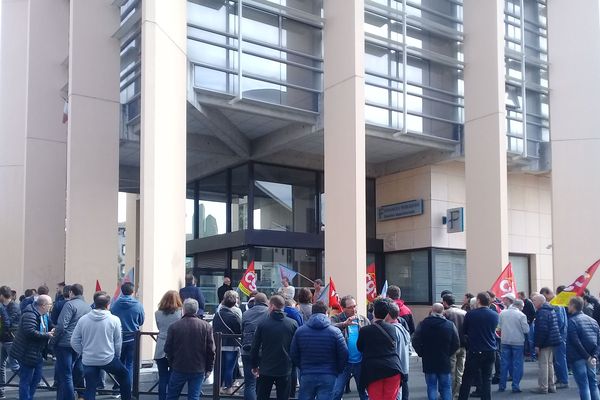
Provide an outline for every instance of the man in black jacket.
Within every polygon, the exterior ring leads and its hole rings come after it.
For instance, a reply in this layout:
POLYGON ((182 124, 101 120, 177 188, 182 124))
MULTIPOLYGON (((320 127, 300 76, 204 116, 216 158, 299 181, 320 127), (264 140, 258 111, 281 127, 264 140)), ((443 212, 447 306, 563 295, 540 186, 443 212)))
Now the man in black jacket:
POLYGON ((284 315, 285 301, 282 296, 275 295, 270 298, 270 315, 259 324, 255 332, 251 352, 252 372, 257 378, 257 400, 269 400, 273 384, 276 386, 277 400, 288 400, 290 391, 290 378, 292 370, 292 361, 290 357, 290 348, 293 337, 298 327, 296 321, 284 315))
POLYGON ((177 400, 185 384, 188 384, 188 399, 199 399, 203 381, 213 370, 215 355, 215 349, 211 325, 197 317, 198 305, 196 299, 186 299, 183 305, 184 314, 181 320, 174 323, 169 327, 164 350, 172 370, 168 388, 168 400, 177 400))
POLYGON ((231 280, 232 279, 226 276, 225 276, 223 280, 223 285, 218 288, 217 292, 219 304, 223 301, 224 296, 227 291, 232 290, 231 280))
POLYGON ((32 400, 38 385, 41 380, 42 376, 43 357, 47 349, 48 340, 53 337, 53 332, 51 323, 48 314, 52 305, 52 300, 50 296, 46 295, 40 295, 28 306, 24 309, 17 334, 10 352, 10 356, 14 358, 20 363, 19 384, 19 400, 32 400))
POLYGON ((254 306, 246 311, 242 317, 242 346, 241 353, 244 371, 244 400, 256 400, 256 378, 252 372, 252 365, 250 352, 257 327, 269 314, 269 302, 267 296, 263 293, 257 293, 254 297, 254 306))
POLYGON ((458 350, 460 345, 457 328, 453 323, 444 317, 444 305, 437 303, 433 304, 430 316, 424 319, 418 326, 412 339, 413 346, 418 354, 423 360, 423 369, 427 386, 428 400, 437 400, 439 391, 442 400, 452 400, 451 356, 458 350))
POLYGON ((359 334, 357 342, 357 348, 362 354, 360 387, 366 388, 370 400, 388 400, 397 398, 401 382, 401 368, 399 356, 396 347, 396 328, 384 321, 390 311, 386 299, 378 299, 373 302, 374 317, 372 324, 361 328, 359 334))

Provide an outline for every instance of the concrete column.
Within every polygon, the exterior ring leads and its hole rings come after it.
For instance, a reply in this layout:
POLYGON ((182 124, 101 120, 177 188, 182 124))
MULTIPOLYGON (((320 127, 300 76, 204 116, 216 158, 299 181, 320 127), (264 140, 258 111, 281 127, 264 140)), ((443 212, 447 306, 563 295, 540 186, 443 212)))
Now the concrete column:
POLYGON ((333 277, 340 296, 351 294, 356 298, 361 313, 366 313, 366 220, 365 197, 365 146, 364 49, 364 2, 360 0, 351 1, 343 0, 328 0, 324 2, 326 23, 324 33, 325 64, 324 69, 324 121, 325 197, 327 205, 325 209, 325 275, 333 277))
POLYGON ((120 48, 119 41, 112 36, 119 26, 120 20, 119 9, 109 0, 70 1, 69 82, 69 120, 67 190, 66 253, 65 277, 67 282, 83 284, 89 299, 98 279, 103 290, 112 293, 117 278, 118 258, 118 231, 117 227, 118 199, 119 113, 120 108, 119 99, 120 48))
POLYGON ((140 212, 139 203, 139 195, 132 193, 126 193, 126 220, 125 224, 126 228, 125 233, 126 237, 125 274, 131 268, 135 268, 135 272, 139 270, 139 210, 140 212))
MULTIPOLYGON (((185 211, 186 189, 186 97, 187 79, 186 32, 186 13, 187 5, 185 0, 145 0, 142 4, 142 72, 141 149, 141 227, 140 294, 147 313, 155 309, 162 295, 168 290, 177 290, 182 286, 185 270, 185 211)), ((147 318, 144 330, 153 330, 154 318, 147 318)))
POLYGON ((466 181, 466 233, 468 288, 473 291, 488 289, 508 261, 507 181, 504 64, 504 0, 464 0, 465 104, 465 159, 466 181))
MULTIPOLYGON (((575 4, 566 0, 553 0, 548 3, 548 32, 550 75, 550 108, 552 171, 552 216, 554 285, 569 284, 586 268, 600 257, 598 242, 598 228, 600 224, 600 168, 597 161, 600 150, 600 132, 597 121, 600 110, 597 95, 600 91, 600 81, 597 77, 600 69, 600 3, 596 0, 583 0, 575 4)), ((588 288, 597 295, 600 288, 600 281, 596 275, 588 288)))
POLYGON ((68 6, 65 2, 51 3, 41 0, 18 0, 14 1, 3 1, 1 57, 0 102, 0 185, 5 191, 0 197, 0 248, 5 257, 2 270, 3 282, 20 292, 27 287, 36 287, 43 283, 53 288, 56 283, 64 279, 64 242, 66 151, 66 126, 62 122, 64 101, 61 89, 67 81, 66 67, 62 64, 67 55, 68 39, 68 6))

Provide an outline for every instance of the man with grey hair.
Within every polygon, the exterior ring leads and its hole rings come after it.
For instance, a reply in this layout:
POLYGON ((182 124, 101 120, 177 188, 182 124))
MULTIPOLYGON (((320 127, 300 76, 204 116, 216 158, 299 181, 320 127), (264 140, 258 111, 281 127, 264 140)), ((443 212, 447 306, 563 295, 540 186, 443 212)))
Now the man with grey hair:
POLYGON ((532 300, 537 311, 535 320, 534 341, 538 358, 539 371, 538 378, 538 387, 532 391, 538 394, 544 394, 557 392, 554 377, 554 369, 553 360, 554 348, 561 344, 561 336, 556 313, 552 306, 547 302, 545 295, 537 294, 532 300))
POLYGON ((413 336, 412 341, 414 349, 423 360, 423 369, 427 386, 428 400, 438 400, 438 391, 442 400, 452 400, 452 394, 451 359, 452 355, 459 349, 460 345, 457 328, 452 322, 447 320, 443 315, 444 311, 444 306, 439 303, 435 303, 432 307, 430 316, 424 319, 418 326, 413 336))
POLYGON ((524 359, 524 346, 526 338, 525 335, 529 333, 529 328, 526 315, 515 306, 516 298, 513 293, 508 293, 501 297, 506 308, 500 313, 498 328, 501 332, 502 341, 501 352, 501 363, 499 389, 500 392, 505 391, 509 372, 512 377, 512 393, 521 393, 519 385, 523 375, 524 359))
POLYGON ((188 298, 184 301, 183 308, 184 315, 181 320, 174 323, 169 327, 164 350, 172 370, 168 388, 168 400, 175 400, 179 398, 184 385, 188 384, 188 400, 199 399, 203 382, 213 370, 215 355, 215 349, 211 324, 201 319, 197 314, 199 306, 195 299, 188 298))
POLYGON ((26 306, 23 310, 18 331, 10 352, 10 356, 19 362, 20 366, 19 373, 19 400, 32 400, 38 385, 42 377, 43 358, 46 352, 49 339, 53 338, 54 332, 50 319, 48 315, 52 305, 52 298, 45 294, 43 294, 34 299, 32 304, 26 306))

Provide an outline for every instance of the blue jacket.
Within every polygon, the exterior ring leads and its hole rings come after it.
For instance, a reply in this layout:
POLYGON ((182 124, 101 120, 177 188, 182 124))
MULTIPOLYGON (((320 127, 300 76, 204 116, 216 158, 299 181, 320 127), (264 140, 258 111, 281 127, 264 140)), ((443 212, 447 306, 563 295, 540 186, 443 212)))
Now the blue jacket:
POLYGON ((557 320, 562 341, 566 342, 567 338, 568 322, 568 318, 566 308, 561 306, 554 306, 555 311, 557 316, 557 320))
POLYGON ((110 311, 120 319, 123 332, 123 342, 129 342, 135 339, 135 332, 139 331, 141 325, 143 325, 145 319, 145 315, 143 307, 140 302, 130 295, 122 295, 112 304, 110 311))
POLYGON ((199 307, 198 310, 197 315, 201 316, 204 315, 205 303, 205 299, 202 292, 200 288, 192 284, 190 284, 179 290, 180 298, 184 301, 189 298, 195 299, 198 303, 199 307))
POLYGON ((600 351, 600 329, 598 323, 592 318, 580 312, 572 315, 568 322, 567 351, 567 359, 572 362, 582 359, 586 360, 591 356, 598 358, 600 351))
POLYGON ((534 336, 534 342, 536 347, 543 348, 552 347, 560 345, 562 341, 558 322, 557 313, 554 308, 549 303, 545 303, 536 313, 534 336))
POLYGON ((418 326, 412 338, 412 343, 415 350, 422 359, 423 367, 423 372, 427 374, 448 374, 452 371, 451 364, 451 358, 460 347, 460 343, 456 326, 450 321, 443 317, 433 315, 424 319, 418 326))
POLYGON ((55 333, 52 339, 52 343, 61 347, 71 347, 71 337, 80 318, 90 312, 91 310, 90 306, 86 303, 82 296, 77 296, 72 299, 68 300, 64 305, 57 320, 55 328, 55 333))
POLYGON ((299 311, 295 308, 293 307, 287 306, 284 308, 284 312, 286 316, 296 321, 298 326, 298 327, 302 326, 304 321, 303 320, 302 316, 299 311))
POLYGON ((60 298, 62 299, 56 300, 54 304, 50 313, 50 317, 53 324, 56 325, 58 322, 59 317, 62 310, 67 300, 63 297, 60 298))
POLYGON ((340 330, 332 326, 328 317, 324 314, 314 314, 310 318, 304 325, 297 330, 293 338, 290 351, 292 359, 295 365, 299 366, 301 375, 337 375, 342 372, 347 361, 348 357, 348 349, 343 336, 340 330))

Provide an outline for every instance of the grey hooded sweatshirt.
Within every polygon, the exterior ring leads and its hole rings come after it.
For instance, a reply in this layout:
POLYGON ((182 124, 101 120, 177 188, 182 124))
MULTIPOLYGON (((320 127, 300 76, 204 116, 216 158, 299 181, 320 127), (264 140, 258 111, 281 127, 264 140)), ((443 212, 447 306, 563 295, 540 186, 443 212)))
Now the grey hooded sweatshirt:
POLYGON ((95 309, 90 312, 79 319, 71 338, 71 346, 78 354, 82 355, 82 361, 85 366, 103 366, 108 364, 112 361, 114 357, 120 357, 122 342, 121 323, 118 317, 114 316, 107 310, 101 310, 95 309))

